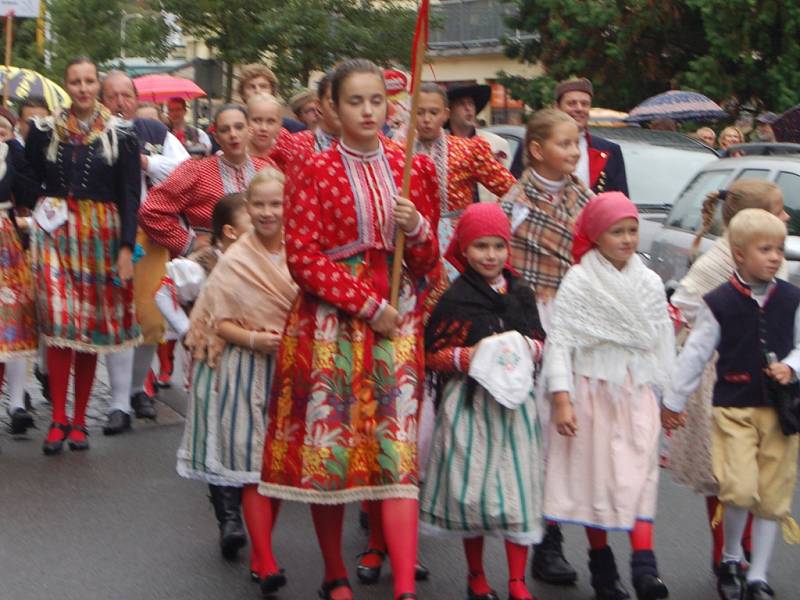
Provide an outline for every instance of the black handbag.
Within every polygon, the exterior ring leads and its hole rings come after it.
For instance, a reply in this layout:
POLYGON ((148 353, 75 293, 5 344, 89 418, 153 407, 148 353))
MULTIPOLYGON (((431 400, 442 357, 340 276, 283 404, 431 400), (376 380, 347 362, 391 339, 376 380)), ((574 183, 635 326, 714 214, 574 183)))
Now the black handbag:
POLYGON ((787 385, 783 385, 771 379, 768 379, 768 393, 771 401, 778 415, 779 422, 782 432, 787 436, 800 433, 800 384, 796 382, 787 385))

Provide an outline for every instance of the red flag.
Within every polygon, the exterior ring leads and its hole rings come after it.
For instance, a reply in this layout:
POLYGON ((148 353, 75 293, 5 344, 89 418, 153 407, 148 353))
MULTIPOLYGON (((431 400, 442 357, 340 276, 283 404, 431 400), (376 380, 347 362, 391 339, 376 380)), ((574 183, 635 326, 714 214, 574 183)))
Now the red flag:
POLYGON ((412 48, 411 67, 412 77, 411 90, 413 90, 417 83, 416 79, 415 67, 417 64, 417 54, 420 49, 424 55, 427 48, 429 33, 429 0, 422 0, 420 4, 413 42, 412 48))

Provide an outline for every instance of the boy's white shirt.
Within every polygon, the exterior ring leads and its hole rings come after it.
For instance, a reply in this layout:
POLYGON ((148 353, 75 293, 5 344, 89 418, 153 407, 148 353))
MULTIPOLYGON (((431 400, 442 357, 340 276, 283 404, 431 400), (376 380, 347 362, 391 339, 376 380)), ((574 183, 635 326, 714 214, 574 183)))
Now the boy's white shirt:
MULTIPOLYGON (((663 399, 663 406, 674 412, 683 412, 689 396, 697 389, 706 366, 713 356, 720 342, 721 328, 713 313, 705 301, 703 301, 692 330, 677 360, 669 388, 663 399)), ((794 347, 787 356, 779 360, 793 369, 795 373, 800 373, 800 305, 795 313, 794 324, 794 347)), ((769 294, 771 287, 763 294, 752 293, 753 299, 762 307, 769 294)))

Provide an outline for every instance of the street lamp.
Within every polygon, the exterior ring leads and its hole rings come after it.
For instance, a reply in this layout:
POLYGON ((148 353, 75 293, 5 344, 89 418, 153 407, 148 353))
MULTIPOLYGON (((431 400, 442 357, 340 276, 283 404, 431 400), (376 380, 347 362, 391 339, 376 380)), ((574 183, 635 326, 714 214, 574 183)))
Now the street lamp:
POLYGON ((126 32, 126 28, 128 21, 134 19, 139 18, 143 18, 143 15, 138 13, 127 13, 123 12, 120 25, 120 37, 121 41, 120 58, 124 60, 125 56, 126 32))

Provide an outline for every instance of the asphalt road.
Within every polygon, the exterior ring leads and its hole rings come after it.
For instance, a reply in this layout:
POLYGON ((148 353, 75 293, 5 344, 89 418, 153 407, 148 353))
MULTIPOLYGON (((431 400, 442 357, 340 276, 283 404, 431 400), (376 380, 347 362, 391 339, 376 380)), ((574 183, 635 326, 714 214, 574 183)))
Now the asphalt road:
MULTIPOLYGON (((98 431, 102 406, 95 411, 91 451, 47 458, 39 451, 48 415, 46 406, 38 406, 40 429, 27 438, 13 438, 4 430, 0 435, 0 600, 243 600, 260 598, 257 586, 249 582, 246 551, 238 562, 225 563, 218 553, 216 524, 202 484, 183 480, 175 474, 175 453, 182 429, 180 413, 184 400, 174 389, 163 396, 174 409, 160 403, 159 424, 137 424, 134 433, 107 439, 98 431)), ((709 545, 703 500, 688 491, 672 484, 664 471, 657 524, 657 556, 672 599, 703 600, 716 598, 709 566, 709 545)), ((284 600, 313 600, 322 577, 322 566, 307 506, 285 505, 273 539, 277 555, 289 578, 289 584, 277 598, 284 600)), ((421 559, 433 570, 431 580, 418 586, 420 600, 459 600, 465 597, 465 567, 460 543, 449 538, 422 538, 421 559)), ((578 527, 566 527, 567 556, 580 569, 579 585, 564 589, 531 583, 532 592, 542 600, 589 600, 591 596, 584 535, 578 527)), ((800 599, 797 582, 791 578, 800 564, 800 548, 778 543, 770 579, 779 599, 800 599)), ((486 565, 491 582, 505 598, 506 567, 502 543, 494 539, 487 544, 486 565)), ((364 549, 365 538, 357 526, 355 505, 348 510, 344 549, 354 566, 356 553, 364 549)), ((353 582, 357 600, 392 599, 389 568, 377 587, 366 588, 353 582)), ((622 533, 611 537, 625 581, 628 577, 628 543, 622 533)), ((105 392, 101 381, 96 391, 98 398, 105 392)))

